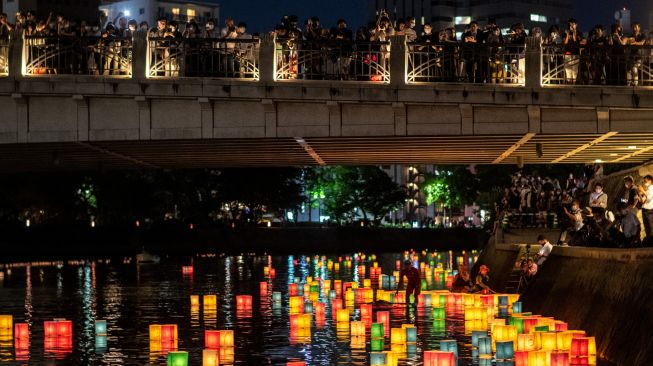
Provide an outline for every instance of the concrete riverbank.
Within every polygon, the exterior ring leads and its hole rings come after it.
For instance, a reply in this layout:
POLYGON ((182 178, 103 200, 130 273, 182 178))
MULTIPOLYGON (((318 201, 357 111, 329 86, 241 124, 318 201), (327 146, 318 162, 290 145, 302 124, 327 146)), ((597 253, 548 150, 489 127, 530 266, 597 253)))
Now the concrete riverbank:
MULTIPOLYGON (((653 365, 653 277, 650 272, 653 267, 653 248, 631 249, 612 249, 565 247, 556 246, 546 262, 539 270, 536 278, 522 295, 521 300, 528 311, 545 316, 551 316, 568 322, 570 329, 582 329, 596 337, 598 354, 603 358, 617 365, 629 366, 642 365, 653 365)), ((512 267, 517 260, 521 246, 516 244, 499 244, 489 243, 479 258, 479 263, 490 265, 491 285, 498 290, 504 289, 512 267)), ((533 246, 530 251, 536 251, 539 247, 533 246)))

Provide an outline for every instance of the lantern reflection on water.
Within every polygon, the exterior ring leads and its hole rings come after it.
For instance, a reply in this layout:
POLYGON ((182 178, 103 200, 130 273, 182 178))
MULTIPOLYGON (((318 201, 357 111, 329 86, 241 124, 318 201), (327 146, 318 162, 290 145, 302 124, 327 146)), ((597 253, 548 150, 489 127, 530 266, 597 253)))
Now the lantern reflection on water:
POLYGON ((218 350, 210 349, 204 349, 202 353, 202 366, 219 366, 220 364, 219 352, 218 350))

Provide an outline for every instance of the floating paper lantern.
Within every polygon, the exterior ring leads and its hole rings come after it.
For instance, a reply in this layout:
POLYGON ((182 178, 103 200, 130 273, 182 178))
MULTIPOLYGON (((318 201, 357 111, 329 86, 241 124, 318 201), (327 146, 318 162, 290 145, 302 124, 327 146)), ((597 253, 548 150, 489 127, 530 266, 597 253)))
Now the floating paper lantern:
POLYGON ((250 295, 238 295, 237 294, 236 299, 237 310, 251 310, 252 308, 252 296, 250 295))
POLYGON ((383 323, 384 325, 384 334, 388 335, 390 331, 390 313, 387 311, 378 311, 376 315, 377 324, 378 323, 383 323))
POLYGON ((203 297, 203 301, 204 309, 213 309, 217 308, 217 296, 215 295, 204 295, 203 297))
POLYGON ((260 288, 260 294, 263 295, 268 293, 268 283, 266 282, 260 282, 259 286, 260 288))
POLYGON ((270 268, 269 273, 269 277, 271 278, 275 278, 276 276, 276 269, 274 268, 270 268))
POLYGON ((219 350, 219 359, 222 364, 234 364, 235 352, 233 347, 221 347, 219 350))
POLYGON ((286 366, 306 366, 306 363, 301 361, 294 361, 290 362, 287 362, 286 366))
POLYGON ((433 351, 424 351, 423 362, 424 366, 456 366, 455 356, 453 352, 433 351))
POLYGON ((492 334, 493 338, 497 341, 513 341, 517 339, 517 327, 510 325, 500 326, 502 325, 498 325, 494 327, 492 334))
MULTIPOLYGON (((161 341, 161 325, 156 324, 153 324, 149 325, 149 332, 150 342, 160 343, 161 341)), ((48 324, 45 324, 45 326, 46 338, 48 335, 48 324)))
POLYGON ((337 309, 336 312, 336 321, 339 323, 347 323, 350 321, 350 317, 349 310, 347 309, 337 309))
POLYGON ((512 341, 497 341, 496 344, 496 358, 499 359, 510 359, 514 357, 514 342, 512 341))
POLYGON ((538 323, 538 318, 524 318, 523 321, 524 326, 523 333, 533 333, 538 323))
POLYGON ((313 304, 311 302, 307 302, 305 303, 304 304, 304 310, 303 310, 305 314, 311 314, 313 311, 313 304))
POLYGON ((387 354, 384 352, 371 352, 370 355, 370 365, 379 365, 379 366, 383 365, 383 366, 387 365, 387 354))
POLYGON ((297 290, 298 286, 296 285, 298 284, 292 283, 288 285, 289 292, 289 296, 296 296, 298 295, 297 290))
POLYGON ((550 355, 550 366, 569 366, 569 353, 567 352, 563 352, 560 351, 556 352, 551 352, 550 355))
POLYGON ((391 344, 405 344, 406 342, 406 333, 405 329, 401 328, 391 328, 391 333, 390 338, 391 340, 391 344))
POLYGON ((417 342, 417 329, 414 327, 409 327, 405 329, 406 331, 406 342, 409 343, 413 343, 417 342))
POLYGON ((304 298, 300 296, 290 296, 289 300, 289 304, 290 312, 293 313, 301 313, 303 310, 304 298))
POLYGON ((465 307, 464 312, 464 319, 465 321, 474 320, 482 320, 484 315, 487 317, 487 313, 485 309, 484 308, 474 307, 465 307))
POLYGON ((472 345, 474 347, 478 347, 479 345, 479 338, 482 337, 488 337, 488 335, 487 331, 483 330, 473 330, 471 335, 472 345))
POLYGON ((446 327, 446 321, 443 319, 437 319, 433 321, 433 327, 436 332, 444 332, 446 327))
POLYGON ((522 303, 520 302, 514 302, 512 305, 512 312, 515 313, 521 313, 522 311, 522 303))
POLYGON ((372 316, 372 305, 370 304, 361 304, 360 308, 360 312, 361 318, 371 318, 372 316))
POLYGON ((532 351, 536 349, 537 348, 536 335, 534 334, 519 334, 517 337, 517 350, 520 351, 532 351))
POLYGON ((454 357, 458 357, 458 348, 457 341, 455 340, 443 340, 441 341, 440 342, 440 350, 446 352, 451 352, 456 356, 454 357))
POLYGON ((232 330, 220 330, 220 340, 219 347, 222 348, 233 348, 235 344, 234 341, 234 331, 232 330))
POLYGON ((552 351, 556 350, 557 344, 557 334, 554 332, 536 332, 537 338, 537 348, 543 351, 552 351))
POLYGON ((107 324, 106 320, 96 320, 95 325, 95 331, 96 335, 106 335, 107 333, 107 324))
POLYGON ((376 352, 380 352, 384 350, 384 338, 381 338, 377 339, 372 339, 370 342, 371 351, 376 352))
POLYGON ((509 320, 509 324, 512 326, 516 327, 516 329, 517 333, 522 334, 520 333, 525 333, 524 330, 524 318, 518 317, 511 317, 509 320))
POLYGON ((27 323, 16 323, 14 326, 14 339, 17 340, 29 340, 29 327, 27 323))
POLYGON ((550 329, 549 325, 539 325, 541 326, 536 326, 534 329, 535 332, 549 332, 550 330, 550 329))
POLYGON ((187 366, 188 364, 189 355, 188 352, 176 351, 174 352, 169 352, 167 356, 167 366, 187 366))
POLYGON ((568 329, 568 324, 564 322, 560 321, 555 321, 555 330, 556 332, 560 332, 567 331, 568 329))
POLYGON ((96 351, 103 351, 108 347, 108 343, 107 336, 96 336, 95 339, 95 345, 96 351))
POLYGON ((548 366, 548 353, 545 351, 532 351, 528 353, 528 366, 548 366))
POLYGON ((371 337, 372 339, 379 338, 384 338, 385 331, 384 330, 385 324, 383 323, 373 323, 371 327, 371 337))
POLYGON ((182 274, 187 275, 192 275, 194 271, 193 266, 182 266, 182 274))
POLYGON ((504 295, 499 295, 498 298, 498 305, 501 306, 508 306, 509 300, 508 296, 504 295))
POLYGON ((11 332, 13 329, 13 316, 11 315, 0 315, 0 330, 8 330, 11 332))
POLYGON ((480 355, 491 355, 492 353, 492 341, 490 337, 479 337, 478 340, 478 350, 480 355))
POLYGON ((202 366, 219 366, 220 364, 219 351, 214 349, 204 349, 202 353, 202 366))
POLYGON ((492 360, 492 356, 490 355, 480 355, 479 357, 479 361, 478 366, 493 366, 492 360))
POLYGON ((515 362, 515 366, 529 366, 528 362, 529 352, 530 351, 516 351, 514 355, 515 362))
POLYGON ((369 279, 364 279, 363 282, 363 286, 364 288, 371 287, 371 279, 367 278, 369 279))
POLYGON ((190 295, 190 302, 191 308, 195 308, 200 306, 200 302, 199 295, 190 295))
POLYGON ((218 349, 220 346, 220 331, 218 330, 205 330, 205 348, 210 349, 218 349))
POLYGON ((272 294, 272 298, 273 302, 281 302, 282 300, 282 296, 281 292, 273 292, 272 294))
POLYGON ((361 321, 354 321, 350 322, 350 333, 352 337, 357 336, 365 336, 365 324, 361 321))
POLYGON ((589 338, 585 337, 575 337, 571 339, 570 354, 571 357, 589 357, 589 338))

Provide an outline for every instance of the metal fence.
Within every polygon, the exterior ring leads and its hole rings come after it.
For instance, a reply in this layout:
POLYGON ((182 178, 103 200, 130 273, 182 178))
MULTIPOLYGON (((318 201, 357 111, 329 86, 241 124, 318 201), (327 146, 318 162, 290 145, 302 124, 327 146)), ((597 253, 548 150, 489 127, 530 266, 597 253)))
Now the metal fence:
POLYGON ((525 45, 499 45, 495 46, 483 45, 437 44, 429 43, 409 43, 407 51, 408 55, 407 68, 407 82, 411 83, 420 82, 452 82, 510 84, 525 85, 525 45))
POLYGON ((259 39, 211 39, 189 38, 148 38, 148 77, 208 77, 235 78, 255 80, 259 80, 259 57, 260 43, 259 39))
POLYGON ((24 73, 31 76, 56 74, 85 75, 105 75, 130 77, 132 73, 132 50, 133 42, 131 38, 83 37, 48 37, 26 36, 23 45, 25 66, 24 73))
POLYGON ((625 86, 653 86, 653 46, 617 46, 607 45, 603 46, 591 45, 585 45, 578 47, 566 47, 561 46, 544 46, 542 50, 542 85, 602 85, 625 86))
POLYGON ((9 40, 0 40, 0 76, 7 76, 9 73, 9 40))
POLYGON ((313 80, 337 80, 370 81, 389 83, 390 79, 389 61, 390 57, 390 42, 384 42, 311 41, 287 40, 276 40, 275 47, 275 80, 292 80, 296 79, 313 80))

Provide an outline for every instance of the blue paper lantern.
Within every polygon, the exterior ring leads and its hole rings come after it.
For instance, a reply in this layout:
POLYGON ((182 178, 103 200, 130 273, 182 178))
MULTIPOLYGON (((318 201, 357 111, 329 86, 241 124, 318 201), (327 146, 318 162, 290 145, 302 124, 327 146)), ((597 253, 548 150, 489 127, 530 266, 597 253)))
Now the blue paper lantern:
POLYGON ((513 360, 499 360, 496 362, 496 366, 515 366, 515 361, 513 360))
POLYGON ((282 296, 281 292, 273 292, 272 294, 272 298, 273 302, 281 302, 282 300, 282 296))
POLYGON ((336 290, 330 290, 329 293, 329 297, 330 299, 334 299, 337 298, 337 294, 336 290))
POLYGON ((431 307, 432 305, 432 301, 431 294, 424 294, 423 299, 424 300, 422 306, 427 307, 431 307))
POLYGON ((95 340, 95 344, 96 352, 101 352, 105 351, 108 346, 107 337, 105 336, 96 336, 95 340))
POLYGON ((95 325, 95 331, 96 335, 106 335, 107 333, 107 324, 106 320, 96 320, 95 325))
POLYGON ((507 306, 508 304, 508 296, 503 295, 499 295, 501 296, 498 296, 498 305, 501 306, 507 306))
POLYGON ((417 342, 417 328, 413 327, 409 328, 406 328, 406 342, 409 343, 413 343, 417 342))
POLYGON ((500 318, 505 318, 509 316, 508 309, 508 307, 506 306, 499 306, 499 310, 498 315, 500 318))
POLYGON ((491 338, 487 336, 485 337, 479 337, 478 342, 478 347, 480 356, 481 355, 491 355, 492 353, 492 345, 491 338))
POLYGON ((522 313, 522 303, 520 302, 514 302, 512 308, 513 313, 522 313))
POLYGON ((387 363, 387 354, 384 352, 371 352, 370 355, 370 365, 386 365, 387 363))
POLYGON ((456 357, 458 357, 458 349, 457 342, 454 340, 444 340, 440 341, 440 350, 446 352, 453 352, 456 357))
POLYGON ((407 343, 406 346, 406 353, 409 359, 410 358, 412 354, 413 355, 417 353, 417 347, 416 343, 407 343))
POLYGON ((313 306, 311 302, 305 302, 304 307, 304 313, 307 314, 311 314, 313 311, 313 306))
POLYGON ((512 341, 497 341, 496 344, 496 358, 499 359, 510 359, 514 358, 514 342, 512 341))
POLYGON ((473 332, 472 330, 472 346, 475 347, 479 347, 479 343, 478 341, 480 337, 488 337, 488 335, 487 331, 474 330, 473 332))

